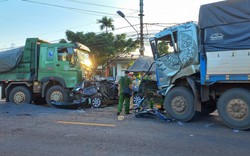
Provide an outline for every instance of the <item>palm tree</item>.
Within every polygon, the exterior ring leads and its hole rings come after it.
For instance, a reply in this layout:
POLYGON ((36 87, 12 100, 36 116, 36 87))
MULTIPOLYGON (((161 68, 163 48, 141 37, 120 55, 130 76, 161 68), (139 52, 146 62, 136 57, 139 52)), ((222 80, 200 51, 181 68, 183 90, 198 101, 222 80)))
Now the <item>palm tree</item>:
POLYGON ((114 25, 113 24, 114 20, 111 18, 107 18, 109 17, 105 16, 101 19, 99 19, 98 18, 97 23, 101 24, 100 27, 100 28, 102 31, 105 27, 106 31, 107 34, 108 32, 108 30, 106 29, 110 28, 113 30, 114 30, 114 25))

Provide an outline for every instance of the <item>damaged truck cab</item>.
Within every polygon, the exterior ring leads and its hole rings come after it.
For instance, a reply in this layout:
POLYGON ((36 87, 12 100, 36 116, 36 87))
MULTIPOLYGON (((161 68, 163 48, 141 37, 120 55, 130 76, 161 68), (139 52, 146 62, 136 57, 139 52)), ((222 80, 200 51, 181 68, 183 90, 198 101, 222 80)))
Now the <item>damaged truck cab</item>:
POLYGON ((195 99, 198 105, 198 99, 195 98, 192 92, 192 88, 196 90, 192 76, 198 74, 200 65, 199 63, 198 42, 198 33, 197 24, 192 22, 188 22, 188 23, 177 25, 166 29, 155 35, 155 37, 150 39, 150 42, 156 66, 156 75, 158 88, 160 93, 165 96, 165 103, 171 102, 171 105, 165 105, 166 111, 171 111, 177 114, 174 118, 184 121, 188 121, 194 117, 195 113, 195 109, 199 109, 194 104, 195 99), (176 92, 182 92, 183 95, 187 96, 188 99, 181 98, 180 96, 174 97, 176 92), (188 101, 193 104, 189 108, 183 104, 184 100, 190 100, 188 101))
POLYGON ((155 37, 150 39, 151 47, 152 47, 153 55, 157 68, 157 81, 159 88, 164 89, 161 91, 167 93, 166 86, 170 86, 168 90, 171 88, 171 84, 173 84, 177 79, 194 74, 199 72, 198 47, 197 31, 197 27, 195 23, 190 22, 184 24, 171 27, 155 35, 155 37))
POLYGON ((235 129, 245 130, 250 128, 250 36, 250 9, 250 4, 248 0, 234 0, 230 1, 223 1, 200 6, 199 23, 189 22, 169 27, 158 33, 154 37, 150 38, 150 42, 152 51, 156 66, 156 74, 159 91, 164 98, 164 107, 167 113, 170 117, 180 121, 191 121, 197 112, 204 114, 208 114, 213 112, 217 109, 219 115, 226 125, 235 129))

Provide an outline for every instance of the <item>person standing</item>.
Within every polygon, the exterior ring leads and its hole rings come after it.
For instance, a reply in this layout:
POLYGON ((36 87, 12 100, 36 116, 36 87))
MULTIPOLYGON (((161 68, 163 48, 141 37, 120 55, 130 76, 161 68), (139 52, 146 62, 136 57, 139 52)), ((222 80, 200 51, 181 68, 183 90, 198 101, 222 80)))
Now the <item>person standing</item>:
POLYGON ((123 95, 123 91, 125 87, 129 87, 132 91, 132 81, 130 77, 129 76, 129 71, 125 71, 125 76, 120 78, 119 82, 118 83, 119 87, 118 85, 119 93, 119 99, 118 106, 117 115, 121 115, 119 114, 122 112, 124 101, 125 103, 125 114, 130 114, 129 109, 130 111, 130 97, 126 97, 123 95))

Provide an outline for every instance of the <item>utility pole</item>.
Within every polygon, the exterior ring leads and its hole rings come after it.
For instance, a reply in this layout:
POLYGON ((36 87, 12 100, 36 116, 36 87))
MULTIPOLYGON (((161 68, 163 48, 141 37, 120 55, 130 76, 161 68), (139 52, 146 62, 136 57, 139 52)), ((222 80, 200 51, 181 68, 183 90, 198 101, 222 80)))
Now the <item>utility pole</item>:
POLYGON ((144 37, 143 30, 143 15, 144 17, 143 10, 143 0, 140 0, 140 15, 139 13, 140 21, 140 47, 139 52, 140 50, 140 55, 144 56, 144 39, 143 35, 144 37))

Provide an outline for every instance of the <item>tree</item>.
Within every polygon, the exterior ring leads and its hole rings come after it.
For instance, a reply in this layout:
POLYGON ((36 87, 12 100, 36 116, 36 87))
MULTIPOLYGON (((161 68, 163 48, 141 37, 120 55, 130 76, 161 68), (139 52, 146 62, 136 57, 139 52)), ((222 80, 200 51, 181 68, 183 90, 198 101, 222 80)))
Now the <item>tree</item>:
POLYGON ((106 63, 120 55, 124 54, 128 54, 133 51, 139 47, 139 42, 138 40, 134 41, 131 39, 126 39, 126 34, 121 34, 114 36, 113 33, 107 33, 95 34, 94 32, 90 32, 85 34, 82 32, 75 32, 68 30, 67 29, 66 34, 67 40, 70 42, 78 42, 83 44, 89 47, 92 52, 94 56, 94 59, 93 64, 95 69, 100 65, 105 65, 106 63))
POLYGON ((165 55, 169 53, 169 51, 168 42, 164 41, 160 41, 158 44, 158 51, 159 55, 165 55))
POLYGON ((99 24, 101 24, 100 27, 101 30, 106 29, 106 33, 108 33, 108 28, 112 28, 110 29, 114 30, 114 27, 113 22, 114 22, 112 18, 107 18, 109 17, 105 16, 101 19, 98 19, 97 22, 99 24))
POLYGON ((66 43, 68 42, 64 39, 60 39, 59 43, 66 43))

